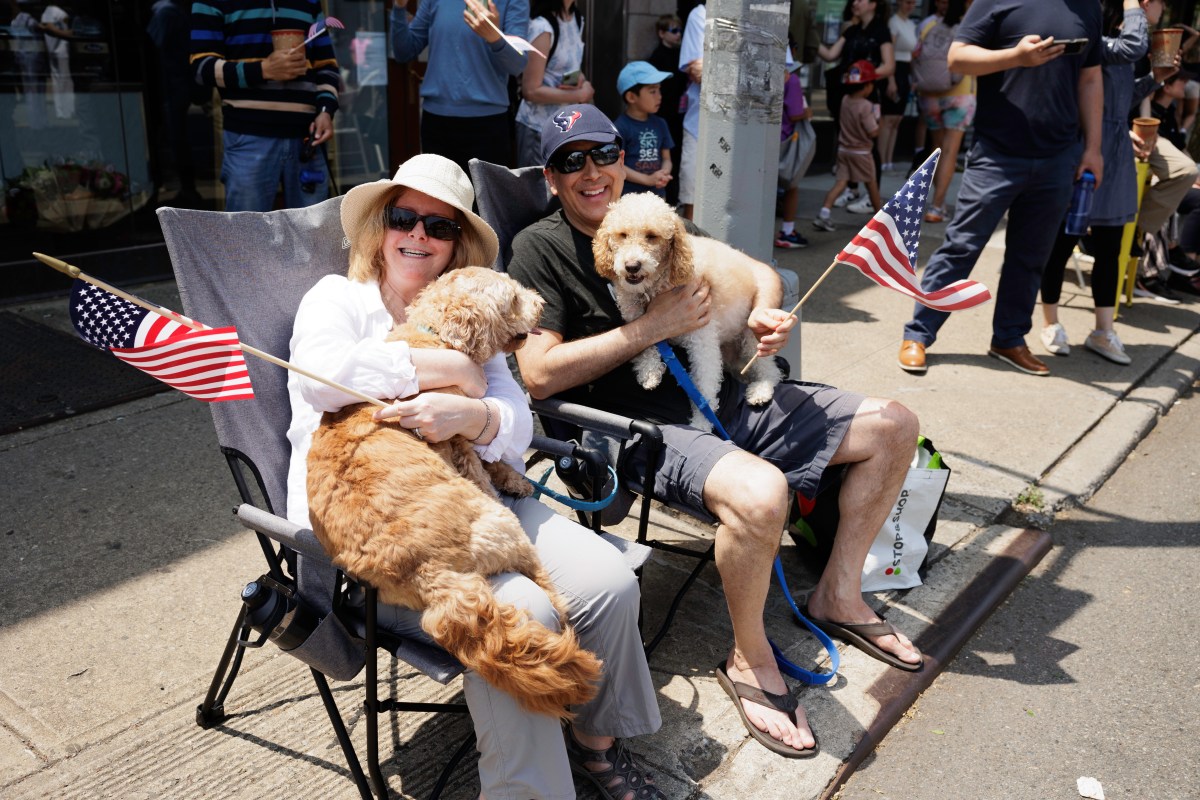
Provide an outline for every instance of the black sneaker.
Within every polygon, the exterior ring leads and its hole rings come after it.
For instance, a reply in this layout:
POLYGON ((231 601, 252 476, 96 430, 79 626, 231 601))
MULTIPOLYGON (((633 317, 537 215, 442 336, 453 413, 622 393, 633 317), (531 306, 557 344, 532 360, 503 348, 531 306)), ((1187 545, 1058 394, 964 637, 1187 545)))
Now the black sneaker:
POLYGON ((1166 304, 1181 304, 1181 299, 1160 279, 1138 279, 1135 284, 1134 296, 1150 299, 1166 304))

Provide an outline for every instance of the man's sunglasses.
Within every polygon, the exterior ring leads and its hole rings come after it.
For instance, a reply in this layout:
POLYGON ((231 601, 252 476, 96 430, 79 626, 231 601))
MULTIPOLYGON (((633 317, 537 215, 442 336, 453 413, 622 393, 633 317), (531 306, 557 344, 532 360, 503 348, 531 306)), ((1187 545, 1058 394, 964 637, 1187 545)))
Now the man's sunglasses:
POLYGON ((390 228, 406 232, 412 231, 418 222, 423 223, 426 235, 430 238, 447 241, 455 241, 460 236, 462 228, 456 221, 442 216, 434 215, 421 215, 409 209, 388 206, 384 214, 384 223, 390 228))
POLYGON ((584 169, 586 158, 590 156, 594 164, 599 168, 613 164, 620 158, 621 148, 617 143, 609 143, 583 151, 562 151, 556 154, 551 158, 549 163, 552 168, 563 174, 570 174, 584 169))

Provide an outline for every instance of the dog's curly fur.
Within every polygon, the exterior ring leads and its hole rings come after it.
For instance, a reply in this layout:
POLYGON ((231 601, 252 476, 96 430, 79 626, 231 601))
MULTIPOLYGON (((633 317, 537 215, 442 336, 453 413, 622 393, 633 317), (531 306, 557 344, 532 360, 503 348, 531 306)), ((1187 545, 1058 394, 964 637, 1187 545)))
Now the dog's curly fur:
MULTIPOLYGON (((710 320, 704 327, 671 341, 684 346, 689 353, 690 375, 715 412, 725 363, 734 375, 756 353, 757 340, 747 325, 756 291, 754 276, 743 264, 721 263, 720 249, 709 240, 689 235, 680 217, 662 199, 650 192, 626 195, 611 205, 592 242, 596 271, 612 285, 619 310, 627 323, 643 315, 652 297, 698 277, 709 283, 711 302, 710 320)), ((773 358, 757 359, 750 371, 746 398, 753 406, 768 403, 783 374, 773 358)), ((637 380, 647 390, 658 386, 666 368, 656 348, 648 348, 632 360, 637 380)), ((698 408, 689 424, 704 430, 712 428, 698 408)))
MULTIPOLYGON (((565 607, 514 513, 498 501, 492 481, 507 494, 528 495, 532 489, 520 474, 501 462, 484 466, 470 443, 461 437, 430 445, 397 425, 373 421, 373 405, 358 404, 324 415, 308 456, 307 487, 313 531, 338 567, 378 588, 382 601, 422 611, 421 626, 440 645, 490 683, 513 696, 528 710, 570 719, 567 707, 592 698, 602 665, 592 653, 582 649, 567 622, 565 607), (558 611, 563 632, 553 632, 511 605, 498 602, 486 577, 505 572, 524 573, 548 594, 558 611)), ((391 334, 415 347, 454 348, 481 364, 499 352, 513 352, 535 326, 543 305, 541 297, 506 276, 486 268, 468 267, 449 272, 425 288, 406 309, 406 321, 391 334)))

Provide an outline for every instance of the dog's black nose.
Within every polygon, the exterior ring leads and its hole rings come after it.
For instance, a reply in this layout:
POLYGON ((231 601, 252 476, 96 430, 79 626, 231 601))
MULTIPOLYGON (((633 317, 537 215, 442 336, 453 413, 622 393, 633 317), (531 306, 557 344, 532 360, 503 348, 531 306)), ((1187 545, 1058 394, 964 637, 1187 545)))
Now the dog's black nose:
POLYGON ((633 275, 637 274, 641 268, 641 262, 639 261, 626 262, 625 266, 627 274, 633 275))

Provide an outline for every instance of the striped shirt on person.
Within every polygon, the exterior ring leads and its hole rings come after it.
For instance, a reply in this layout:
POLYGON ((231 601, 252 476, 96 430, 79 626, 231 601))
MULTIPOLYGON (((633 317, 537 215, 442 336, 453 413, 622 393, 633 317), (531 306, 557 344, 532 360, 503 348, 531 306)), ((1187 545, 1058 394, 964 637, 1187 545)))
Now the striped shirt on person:
POLYGON ((224 129, 231 132, 278 138, 301 138, 306 135, 314 116, 322 109, 332 115, 337 109, 340 76, 329 33, 324 32, 306 46, 309 69, 305 75, 287 82, 263 80, 262 63, 273 51, 271 31, 296 30, 304 38, 322 10, 318 0, 195 0, 191 14, 191 64, 198 84, 217 87, 222 99, 224 129))

